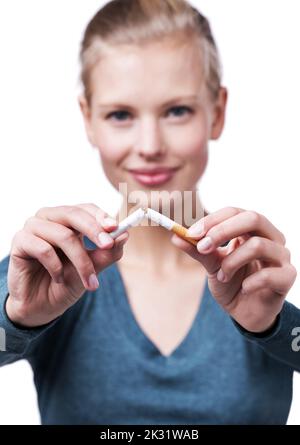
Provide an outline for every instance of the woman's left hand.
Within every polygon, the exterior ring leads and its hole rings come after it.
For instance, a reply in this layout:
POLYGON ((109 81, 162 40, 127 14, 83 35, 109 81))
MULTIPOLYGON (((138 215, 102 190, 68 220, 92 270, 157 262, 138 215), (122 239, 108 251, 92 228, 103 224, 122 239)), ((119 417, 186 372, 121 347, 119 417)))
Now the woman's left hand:
POLYGON ((203 217, 192 225, 194 232, 192 237, 200 240, 196 247, 176 235, 172 236, 172 242, 202 264, 207 272, 209 289, 216 300, 231 317, 247 330, 253 332, 262 332, 272 327, 283 305, 285 297, 295 281, 297 274, 295 267, 290 263, 290 252, 285 246, 285 237, 266 217, 256 212, 232 207, 227 207, 203 217), (230 240, 226 247, 219 246, 230 240), (206 244, 207 248, 203 248, 206 244))

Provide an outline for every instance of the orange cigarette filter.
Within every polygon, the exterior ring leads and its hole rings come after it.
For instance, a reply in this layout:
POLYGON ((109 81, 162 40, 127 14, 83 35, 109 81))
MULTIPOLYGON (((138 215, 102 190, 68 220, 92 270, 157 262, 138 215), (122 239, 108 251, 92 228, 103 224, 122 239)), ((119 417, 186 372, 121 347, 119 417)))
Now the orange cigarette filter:
POLYGON ((199 240, 193 238, 189 236, 186 228, 167 217, 156 211, 152 209, 148 208, 144 209, 146 217, 151 220, 171 231, 178 235, 180 237, 192 244, 196 246, 199 240))
POLYGON ((176 223, 171 230, 180 237, 192 244, 196 246, 199 241, 198 239, 195 239, 188 236, 187 229, 184 227, 176 223))

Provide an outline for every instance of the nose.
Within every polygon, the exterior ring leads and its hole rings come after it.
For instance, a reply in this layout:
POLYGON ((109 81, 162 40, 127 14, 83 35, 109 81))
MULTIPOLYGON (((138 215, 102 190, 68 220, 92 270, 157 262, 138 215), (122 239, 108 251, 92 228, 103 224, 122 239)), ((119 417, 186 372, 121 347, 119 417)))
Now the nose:
POLYGON ((143 120, 140 124, 138 133, 138 137, 136 143, 136 149, 139 155, 145 158, 158 158, 164 155, 165 151, 165 147, 159 123, 157 119, 148 117, 143 120))

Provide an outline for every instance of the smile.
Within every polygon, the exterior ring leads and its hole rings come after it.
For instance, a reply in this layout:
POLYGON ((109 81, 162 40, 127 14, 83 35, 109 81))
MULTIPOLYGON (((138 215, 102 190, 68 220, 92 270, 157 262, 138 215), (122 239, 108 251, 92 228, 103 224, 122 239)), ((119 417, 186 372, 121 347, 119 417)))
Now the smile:
POLYGON ((129 170, 129 171, 136 181, 145 186, 161 185, 166 183, 171 180, 174 175, 178 169, 178 167, 174 168, 162 168, 148 169, 143 169, 129 170))

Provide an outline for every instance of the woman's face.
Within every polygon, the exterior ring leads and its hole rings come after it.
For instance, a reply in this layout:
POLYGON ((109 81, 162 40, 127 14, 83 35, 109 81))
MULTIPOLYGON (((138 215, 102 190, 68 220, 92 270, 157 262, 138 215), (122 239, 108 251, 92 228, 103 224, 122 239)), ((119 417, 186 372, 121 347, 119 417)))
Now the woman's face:
POLYGON ((202 72, 201 54, 196 43, 172 45, 166 41, 140 47, 131 45, 108 48, 104 55, 91 72, 91 102, 89 108, 83 96, 79 98, 89 140, 99 151, 104 171, 115 188, 119 190, 119 183, 126 183, 128 192, 142 190, 147 193, 152 190, 182 191, 195 190, 197 182, 204 172, 208 158, 208 139, 218 139, 223 127, 227 92, 221 87, 218 101, 213 105, 210 100, 202 72), (147 170, 148 174, 137 171, 142 169, 147 170))

